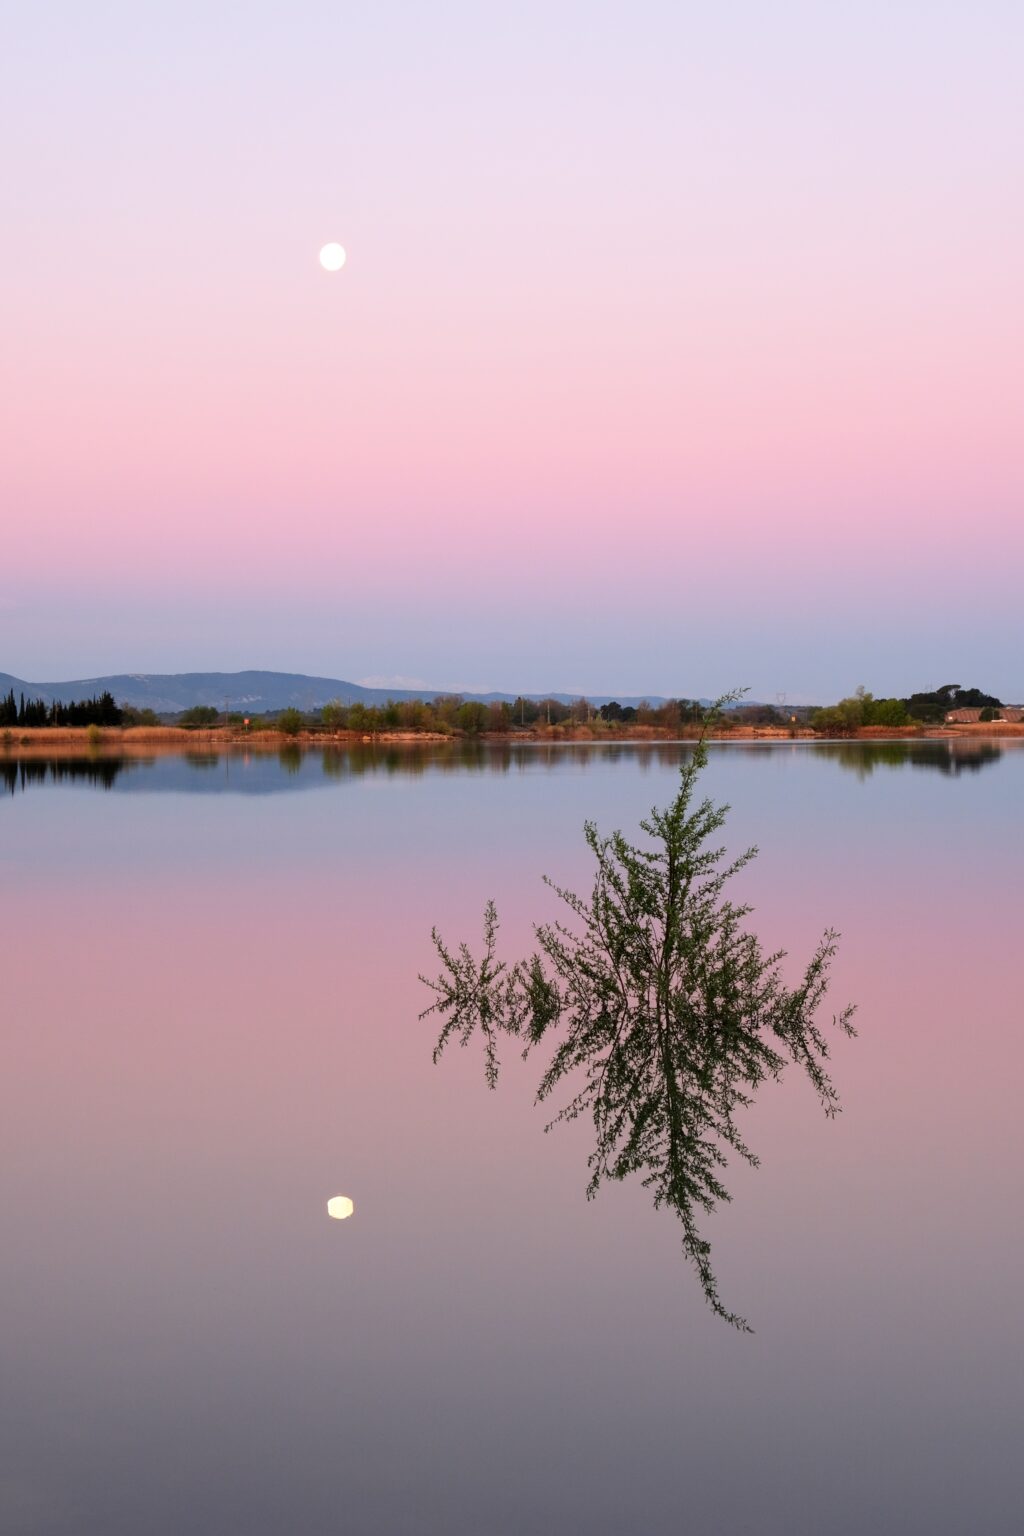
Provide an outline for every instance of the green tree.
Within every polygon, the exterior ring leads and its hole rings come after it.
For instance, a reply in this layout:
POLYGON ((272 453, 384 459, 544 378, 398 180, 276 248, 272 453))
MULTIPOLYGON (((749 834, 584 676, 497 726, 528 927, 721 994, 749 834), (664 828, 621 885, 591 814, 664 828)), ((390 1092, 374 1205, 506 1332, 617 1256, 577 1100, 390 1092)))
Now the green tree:
POLYGON ((299 710, 292 706, 281 711, 277 718, 277 726, 280 731, 287 735, 293 736, 297 735, 303 724, 303 717, 299 710))
POLYGON ((160 725, 160 719, 151 707, 137 708, 125 705, 122 711, 124 726, 136 726, 155 727, 160 725))
POLYGON ((424 700, 403 700, 399 706, 399 723, 402 729, 415 731, 432 729, 433 714, 429 705, 424 700))
POLYGON ((841 700, 836 704, 816 711, 812 714, 810 723, 815 732, 837 735, 851 734, 865 724, 865 710, 870 711, 873 704, 873 696, 860 686, 854 694, 841 700))
MULTIPOLYGON (((815 1018, 826 993, 838 935, 826 930, 795 988, 786 988, 779 968, 785 952, 768 955, 743 924, 751 909, 725 899, 725 884, 756 855, 753 848, 730 863, 712 841, 724 823, 728 807, 693 801, 699 775, 707 760, 706 727, 670 805, 641 823, 649 845, 634 847, 618 832, 604 838, 589 821, 584 834, 597 866, 590 900, 547 882, 570 910, 570 920, 535 926, 537 952, 511 965, 496 958, 498 919, 493 901, 485 908, 483 957, 478 962, 466 944, 450 950, 435 929, 432 936, 442 967, 436 979, 422 978, 435 997, 421 1017, 437 1015, 443 1020, 433 1059, 456 1037, 464 1046, 478 1030, 483 1038, 486 1080, 494 1088, 499 1074, 498 1039, 502 1031, 522 1042, 524 1056, 542 1044, 551 1048, 536 1097, 543 1102, 564 1086, 570 1095, 550 1124, 590 1115, 595 1133, 588 1198, 606 1181, 637 1173, 653 1192, 654 1204, 672 1209, 683 1226, 683 1249, 713 1310, 738 1328, 749 1326, 722 1303, 699 1218, 730 1198, 721 1178, 729 1150, 753 1165, 758 1160, 742 1138, 736 1118, 765 1079, 777 1079, 790 1059, 803 1069, 830 1117, 839 1110, 837 1095, 825 1067, 830 1046, 815 1018)), ((852 1035, 851 1007, 831 1022, 852 1035)))
POLYGON ((192 729, 213 726, 218 721, 218 710, 212 706, 197 705, 191 707, 183 712, 180 717, 180 723, 183 727, 192 729))
POLYGON ((456 723, 460 729, 471 735, 475 735, 488 727, 488 710, 486 705, 476 700, 464 701, 459 707, 456 716, 456 723))
POLYGON ((336 731, 342 727, 345 713, 344 708, 340 701, 335 699, 324 705, 321 710, 321 718, 324 726, 331 731, 336 731))
POLYGON ((865 710, 864 725, 898 728, 906 727, 910 722, 903 699, 887 698, 878 699, 870 698, 870 707, 865 710))
POLYGON ((960 708, 1001 708, 1003 703, 999 699, 976 688, 963 688, 958 684, 947 684, 929 693, 916 693, 903 701, 910 716, 924 723, 940 723, 948 711, 960 708))

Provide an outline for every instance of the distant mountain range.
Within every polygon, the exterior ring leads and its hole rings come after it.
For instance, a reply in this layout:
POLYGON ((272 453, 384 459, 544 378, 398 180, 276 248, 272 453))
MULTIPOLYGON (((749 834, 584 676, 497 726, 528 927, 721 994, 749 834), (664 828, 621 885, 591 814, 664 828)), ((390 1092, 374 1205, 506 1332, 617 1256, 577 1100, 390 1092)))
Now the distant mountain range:
MULTIPOLYGON (((29 698, 71 703, 109 690, 119 704, 151 709, 159 714, 178 713, 197 704, 257 714, 294 707, 304 711, 314 710, 335 699, 346 705, 361 702, 368 705, 411 699, 429 700, 458 690, 432 689, 392 689, 367 687, 340 679, 256 670, 232 673, 208 672, 173 674, 119 674, 56 682, 28 681, 0 672, 0 696, 12 690, 29 698)), ((603 694, 587 696, 595 706, 615 700, 623 706, 665 702, 661 695, 631 696, 603 694)), ((495 692, 479 694, 461 693, 464 698, 490 702, 514 702, 517 694, 495 692)), ((548 698, 568 704, 579 696, 562 692, 523 694, 532 701, 548 698)))

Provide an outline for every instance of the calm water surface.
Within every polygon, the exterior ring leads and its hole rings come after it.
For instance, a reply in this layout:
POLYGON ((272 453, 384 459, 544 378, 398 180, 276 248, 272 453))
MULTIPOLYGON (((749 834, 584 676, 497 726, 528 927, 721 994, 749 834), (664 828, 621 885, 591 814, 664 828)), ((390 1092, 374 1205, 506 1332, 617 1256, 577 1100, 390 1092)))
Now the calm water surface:
POLYGON ((764 942, 803 960, 826 924, 843 930, 833 996, 858 1002, 859 1039, 837 1042, 833 1065, 845 1113, 828 1124, 802 1081, 766 1088, 747 1125, 762 1168, 732 1170, 733 1203, 708 1222, 725 1303, 748 1315, 757 1333, 739 1336, 711 1315, 681 1257, 675 1222, 629 1183, 585 1202, 586 1127, 544 1133, 527 1071, 510 1062, 497 1093, 487 1093, 475 1051, 433 1065, 418 971, 431 968, 430 928, 474 938, 485 898, 495 896, 510 952, 555 908, 541 873, 587 888, 583 818, 626 829, 673 793, 680 748, 449 750, 0 764, 0 890, 3 979, 0 1532, 89 1535, 518 1536, 560 1532, 800 1536, 821 1533, 1005 1534, 1019 1530, 1022 1339, 1020 924, 1024 876, 1024 754, 1010 744, 787 745, 714 748, 706 788, 731 803, 730 846, 758 842, 762 856, 740 878, 764 942), (352 1221, 330 1222, 324 1201, 340 1191, 357 1202, 352 1221))

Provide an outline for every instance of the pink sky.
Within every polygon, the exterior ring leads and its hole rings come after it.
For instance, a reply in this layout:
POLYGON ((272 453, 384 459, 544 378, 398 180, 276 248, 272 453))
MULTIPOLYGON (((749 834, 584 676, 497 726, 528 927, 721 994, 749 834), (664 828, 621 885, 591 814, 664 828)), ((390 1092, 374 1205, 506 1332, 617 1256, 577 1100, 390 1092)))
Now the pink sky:
POLYGON ((19 16, 0 65, 5 164, 3 552, 0 669, 38 680, 108 671, 267 666, 347 676, 402 674, 435 684, 691 693, 747 683, 762 695, 833 696, 863 681, 883 693, 955 680, 1024 696, 1012 642, 1021 566, 1022 140, 1018 98, 1023 15, 1015 4, 728 7, 529 5, 499 17, 469 5, 409 6, 365 7, 48 7, 19 16), (315 259, 328 238, 347 245, 347 268, 329 277, 315 259))

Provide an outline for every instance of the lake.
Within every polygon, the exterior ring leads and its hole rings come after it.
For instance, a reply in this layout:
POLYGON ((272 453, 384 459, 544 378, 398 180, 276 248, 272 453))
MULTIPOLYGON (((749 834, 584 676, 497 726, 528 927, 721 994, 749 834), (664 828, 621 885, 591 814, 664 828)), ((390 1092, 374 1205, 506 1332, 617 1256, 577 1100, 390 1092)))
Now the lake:
POLYGON ((1024 754, 1014 742, 716 744, 703 784, 730 805, 728 847, 761 851, 735 883, 767 948, 787 947, 792 980, 827 925, 843 932, 830 1000, 857 1002, 857 1040, 835 1039, 832 1066, 844 1113, 827 1122, 804 1079, 766 1085, 744 1124, 762 1167, 730 1167, 731 1203, 705 1222, 724 1300, 752 1322, 744 1336, 713 1316, 681 1254, 677 1221, 629 1181, 586 1201, 587 1125, 544 1131, 534 1064, 507 1058, 497 1092, 487 1091, 477 1048, 430 1062, 434 1037, 418 972, 433 970, 430 928, 477 943, 485 899, 497 901, 506 953, 526 951, 532 922, 559 915, 541 874, 589 890, 583 820, 634 833, 640 816, 671 798, 685 747, 485 746, 20 761, 0 755, 0 874, 3 982, 0 1534, 467 1536, 713 1532, 724 1536, 1007 1535, 1020 1529, 1019 1438, 1024 1419, 1020 936, 1024 872, 1024 754), (339 1192, 355 1200, 352 1220, 330 1221, 324 1203, 339 1192))

